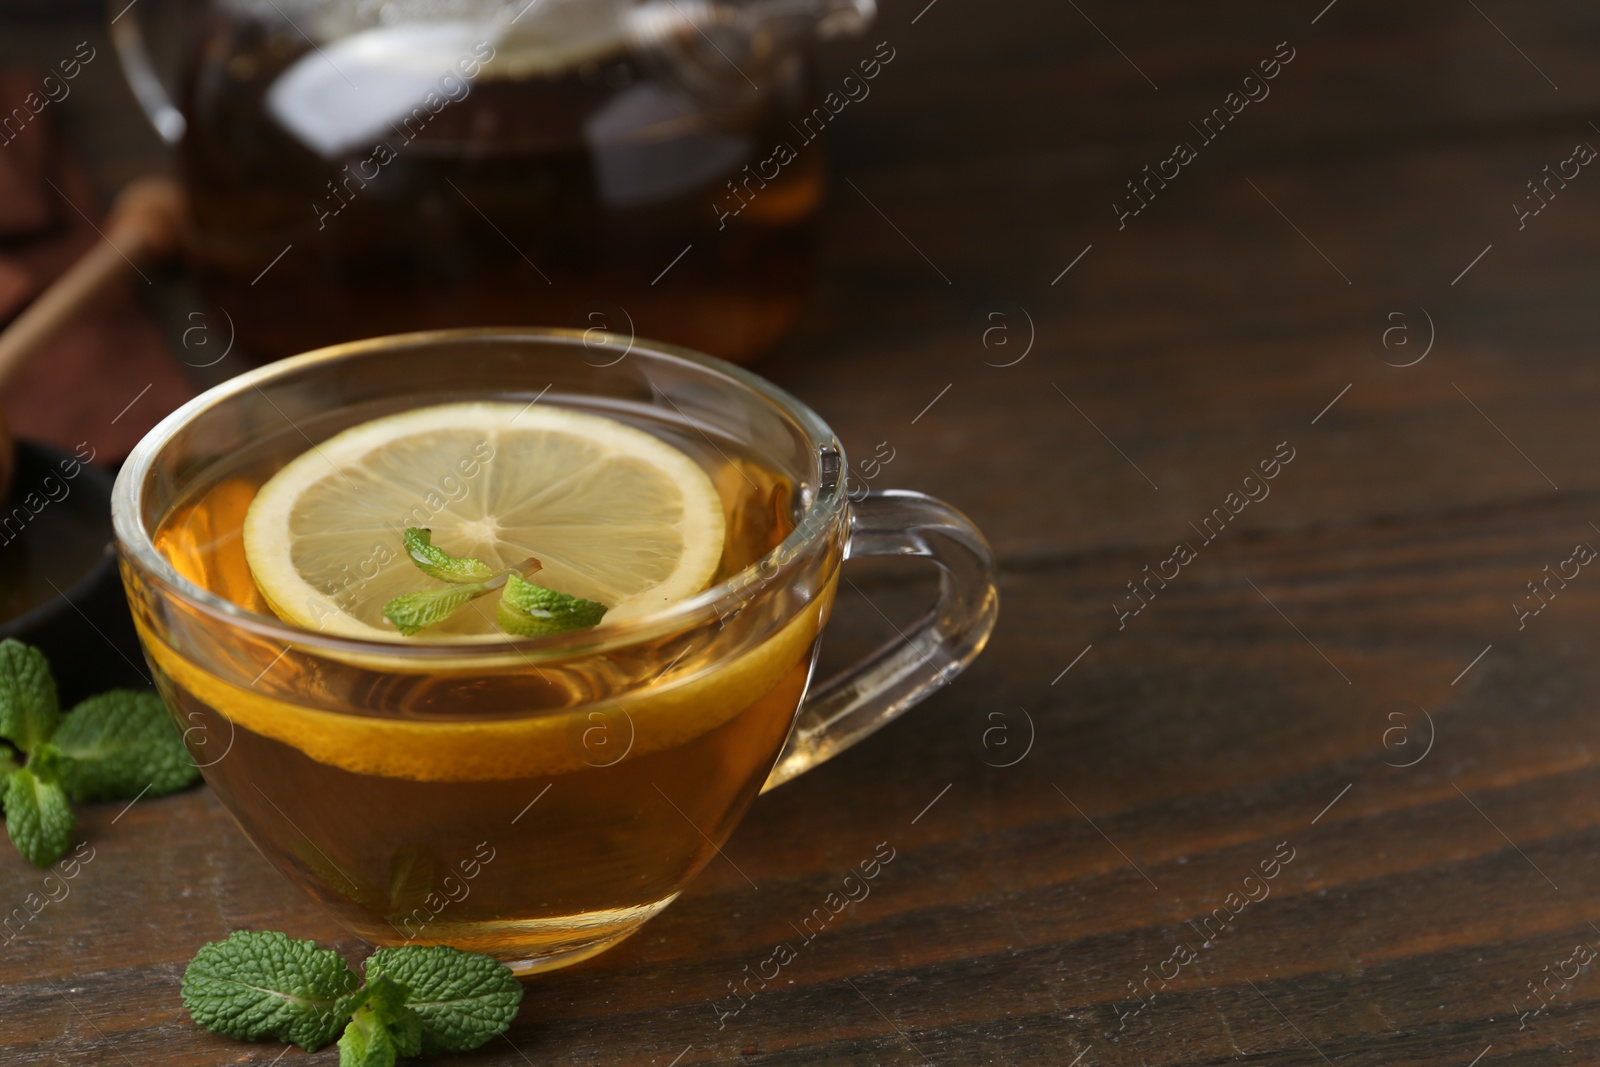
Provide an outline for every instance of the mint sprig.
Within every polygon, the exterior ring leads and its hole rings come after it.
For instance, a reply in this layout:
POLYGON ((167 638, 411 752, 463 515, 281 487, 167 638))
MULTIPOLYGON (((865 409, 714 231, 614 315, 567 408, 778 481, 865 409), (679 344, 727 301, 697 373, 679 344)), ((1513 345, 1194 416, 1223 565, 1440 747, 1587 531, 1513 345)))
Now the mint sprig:
POLYGON ((246 1040, 272 1039, 293 1042, 312 1052, 338 1038, 341 1067, 392 1067, 400 1057, 471 1050, 508 1029, 520 1005, 523 989, 507 967, 493 958, 438 945, 379 949, 365 961, 366 984, 360 987, 357 975, 338 954, 277 932, 237 931, 223 941, 203 945, 184 973, 181 996, 194 1022, 213 1032, 246 1040))
POLYGON ((43 869, 65 854, 76 821, 70 803, 166 794, 189 785, 200 775, 158 695, 118 689, 85 700, 64 716, 60 711, 56 687, 47 659, 40 650, 12 639, 0 640, 0 738, 10 745, 0 744, 0 795, 3 799, 8 834, 22 856, 43 869))
POLYGON ((502 594, 496 610, 496 623, 502 630, 517 636, 543 636, 591 627, 602 621, 607 606, 532 584, 527 579, 542 567, 538 560, 530 557, 517 567, 497 571, 487 563, 471 557, 454 557, 431 543, 431 530, 407 527, 402 538, 409 559, 428 576, 447 583, 447 587, 408 593, 393 598, 384 605, 383 615, 406 637, 448 619, 468 603, 498 589, 502 594))

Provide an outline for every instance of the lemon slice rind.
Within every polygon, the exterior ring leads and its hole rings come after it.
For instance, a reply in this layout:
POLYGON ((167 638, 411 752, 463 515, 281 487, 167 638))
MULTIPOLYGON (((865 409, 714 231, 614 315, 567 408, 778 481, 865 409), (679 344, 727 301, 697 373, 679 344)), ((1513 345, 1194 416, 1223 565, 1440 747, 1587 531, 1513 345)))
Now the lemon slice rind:
POLYGON ((807 671, 798 669, 826 620, 835 590, 832 578, 816 598, 763 643, 680 683, 657 686, 569 711, 555 711, 514 719, 458 722, 406 720, 355 715, 297 704, 220 678, 196 666, 141 624, 141 637, 154 666, 171 683, 246 729, 296 748, 313 760, 359 774, 424 781, 491 781, 570 773, 593 765, 571 740, 575 718, 580 727, 589 724, 591 712, 622 713, 633 734, 629 754, 633 758, 685 742, 726 722, 786 681, 793 680, 795 703, 803 693, 807 671))

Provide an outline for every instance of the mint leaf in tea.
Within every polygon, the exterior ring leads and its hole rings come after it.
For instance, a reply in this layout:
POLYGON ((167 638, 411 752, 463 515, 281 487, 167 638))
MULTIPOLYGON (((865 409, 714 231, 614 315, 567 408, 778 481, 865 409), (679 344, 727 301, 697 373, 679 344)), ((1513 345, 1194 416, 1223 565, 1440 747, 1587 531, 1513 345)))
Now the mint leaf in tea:
POLYGON ((560 593, 525 581, 513 574, 508 580, 497 607, 496 621, 500 628, 508 633, 521 636, 542 636, 592 627, 599 624, 607 610, 604 604, 560 593))
POLYGON ((471 601, 498 588, 504 589, 496 611, 496 624, 507 633, 519 636, 544 636, 598 625, 608 609, 604 605, 528 583, 525 577, 539 570, 542 564, 531 556, 518 567, 496 572, 478 559, 451 556, 431 544, 431 530, 408 528, 404 538, 408 556, 426 575, 457 584, 449 588, 414 592, 395 597, 384 605, 383 615, 408 637, 448 619, 471 601))
POLYGON ((495 569, 483 561, 467 557, 453 557, 431 543, 431 530, 412 527, 405 530, 403 540, 407 555, 418 568, 430 577, 455 584, 485 583, 496 575, 495 569))
POLYGON ((516 567, 497 572, 479 559, 452 556, 431 544, 431 530, 408 528, 403 536, 408 557, 427 575, 453 584, 447 588, 406 593, 387 601, 382 614, 406 637, 445 621, 473 600, 495 590, 503 589, 495 621, 504 632, 521 636, 542 636, 597 625, 608 610, 604 605, 533 585, 525 578, 542 568, 539 561, 531 556, 516 567))
POLYGON ((485 583, 432 590, 428 590, 404 594, 388 601, 383 608, 383 615, 404 635, 411 636, 427 628, 445 621, 474 599, 492 591, 485 583))

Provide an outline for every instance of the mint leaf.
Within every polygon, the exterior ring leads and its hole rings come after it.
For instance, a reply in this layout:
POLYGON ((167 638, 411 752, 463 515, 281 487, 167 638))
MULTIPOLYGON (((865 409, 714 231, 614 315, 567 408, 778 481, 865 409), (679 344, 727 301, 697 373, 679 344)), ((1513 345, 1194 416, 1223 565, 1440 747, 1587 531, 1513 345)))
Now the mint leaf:
POLYGON ((198 1025, 222 1035, 247 1040, 273 1039, 295 1043, 310 1052, 334 1040, 347 1018, 336 1011, 342 996, 356 988, 359 978, 336 952, 318 949, 312 941, 291 939, 279 932, 237 931, 223 941, 205 944, 186 968, 181 987, 183 1004, 198 1025))
POLYGON ((341 1009, 348 1008, 353 1013, 349 1023, 339 1041, 340 1067, 393 1067, 397 1058, 417 1056, 421 1050, 421 1020, 415 1011, 406 1006, 407 988, 389 976, 380 976, 341 1004, 341 1009))
POLYGON ((496 623, 507 633, 522 636, 542 636, 595 626, 600 622, 608 609, 599 603, 557 592, 528 582, 515 574, 510 574, 496 610, 496 623))
POLYGON ((471 584, 485 582, 496 574, 495 569, 478 559, 467 557, 454 557, 431 544, 431 530, 419 528, 406 528, 403 539, 407 554, 419 569, 431 577, 454 584, 471 584))
POLYGON ((0 735, 24 752, 30 752, 36 745, 49 739, 59 720, 59 706, 56 688, 46 656, 38 649, 10 638, 0 642, 0 735))
POLYGON ((11 772, 5 781, 4 804, 8 834, 20 853, 37 867, 44 868, 58 860, 67 850, 74 825, 74 817, 66 791, 47 775, 39 775, 30 766, 11 772))
POLYGON ((409 991, 407 1005, 421 1019, 421 1052, 426 1055, 473 1049, 510 1027, 522 999, 522 987, 507 966, 488 956, 464 952, 446 945, 379 948, 365 963, 369 983, 387 975, 401 982, 409 991))
POLYGON ((374 1017, 364 1014, 367 1009, 362 1009, 349 1023, 338 1041, 339 1055, 339 1067, 394 1067, 401 1054, 390 1031, 374 1017))
POLYGON ((46 741, 37 745, 26 760, 26 767, 41 781, 65 784, 63 775, 68 759, 53 742, 46 741))
POLYGON ((384 605, 383 615, 405 635, 410 636, 427 627, 445 620, 471 600, 491 590, 480 583, 405 594, 392 599, 384 605))
POLYGON ((49 744, 66 756, 59 778, 75 802, 135 797, 146 791, 152 796, 164 795, 193 783, 200 775, 158 694, 129 690, 113 690, 85 700, 64 716, 49 744))

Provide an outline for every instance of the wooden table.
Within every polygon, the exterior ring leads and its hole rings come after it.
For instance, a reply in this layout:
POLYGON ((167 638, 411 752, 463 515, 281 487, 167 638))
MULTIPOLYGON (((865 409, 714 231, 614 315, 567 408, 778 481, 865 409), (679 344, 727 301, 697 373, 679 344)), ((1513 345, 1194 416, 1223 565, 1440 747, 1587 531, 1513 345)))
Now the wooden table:
MULTIPOLYGON (((824 81, 886 39, 898 58, 837 124, 821 283, 804 325, 759 367, 820 410, 861 457, 886 440, 896 455, 875 483, 930 490, 963 508, 988 532, 1003 562, 1001 622, 972 671, 890 729, 757 803, 726 849, 714 863, 675 906, 614 952, 530 984, 519 1024, 464 1064, 1385 1064, 1600 1063, 1600 967, 1571 964, 1577 945, 1600 946, 1600 771, 1587 745, 1600 743, 1600 576, 1585 571, 1529 594, 1582 544, 1600 545, 1600 301, 1600 176, 1585 166, 1533 217, 1526 183, 1600 139, 1595 13, 1575 0, 1524 8, 1502 2, 1109 5, 888 0, 870 39, 832 48, 824 81), (721 1026, 713 1003, 883 841, 896 850, 870 897, 843 913, 774 984, 721 1026), (1263 60, 1294 55, 1212 141, 1193 130, 1263 60), (1137 215, 1127 185, 1147 164, 1168 174, 1137 215), (1245 477, 1278 454, 1270 483, 1245 477), (1165 165, 1180 140, 1196 158, 1165 165)), ((0 958, 0 1057, 6 1064, 274 1063, 282 1047, 239 1045, 196 1031, 177 1002, 181 968, 199 944, 241 927, 282 929, 358 951, 246 846, 208 792, 86 809, 81 822, 97 858, 0 958)), ((828 655, 841 663, 914 612, 928 589, 915 570, 872 569, 842 601, 828 655)), ((0 902, 18 902, 41 878, 15 860, 0 863, 0 902)))

